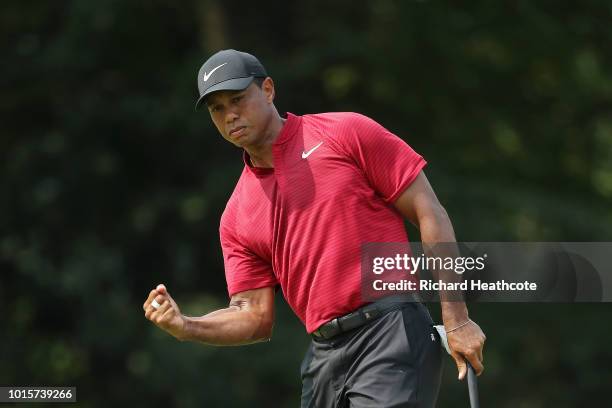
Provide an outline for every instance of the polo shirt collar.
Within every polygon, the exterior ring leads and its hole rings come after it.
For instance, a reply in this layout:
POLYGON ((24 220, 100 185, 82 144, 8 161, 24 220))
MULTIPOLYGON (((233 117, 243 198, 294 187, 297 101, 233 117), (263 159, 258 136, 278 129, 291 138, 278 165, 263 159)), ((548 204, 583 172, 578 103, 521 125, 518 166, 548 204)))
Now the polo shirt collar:
MULTIPOLYGON (((278 147, 280 147, 290 140, 291 140, 300 126, 302 118, 287 111, 287 118, 278 136, 273 144, 273 150, 278 147)), ((245 166, 249 171, 257 176, 261 176, 271 174, 274 172, 274 168, 255 167, 251 164, 250 157, 247 152, 243 149, 243 159, 245 166)))

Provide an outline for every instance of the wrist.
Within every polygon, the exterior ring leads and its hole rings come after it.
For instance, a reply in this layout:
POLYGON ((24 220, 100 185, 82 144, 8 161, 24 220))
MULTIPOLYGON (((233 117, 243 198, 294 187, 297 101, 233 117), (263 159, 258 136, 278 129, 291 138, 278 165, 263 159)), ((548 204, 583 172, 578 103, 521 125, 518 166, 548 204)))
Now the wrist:
POLYGON ((469 320, 469 316, 467 308, 464 302, 441 302, 442 317, 444 325, 447 329, 451 329, 459 325, 464 323, 469 320))
POLYGON ((465 322, 462 323, 452 327, 445 327, 447 335, 460 329, 468 325, 471 321, 472 320, 468 318, 465 322))
POLYGON ((187 316, 181 315, 182 327, 179 328, 173 335, 177 340, 182 341, 186 341, 190 339, 190 333, 192 325, 191 319, 187 316))

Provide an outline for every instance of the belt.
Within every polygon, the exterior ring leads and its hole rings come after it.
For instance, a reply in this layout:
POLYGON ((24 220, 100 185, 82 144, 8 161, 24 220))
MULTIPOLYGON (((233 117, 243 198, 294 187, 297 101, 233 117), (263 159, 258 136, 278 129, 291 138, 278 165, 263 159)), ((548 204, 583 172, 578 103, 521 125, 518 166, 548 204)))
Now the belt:
POLYGON ((362 326, 369 322, 374 320, 391 311, 399 309, 405 304, 409 302, 420 302, 420 299, 415 295, 411 296, 394 296, 385 298, 361 307, 350 313, 336 318, 322 325, 316 330, 312 332, 312 336, 317 339, 330 339, 340 334, 353 330, 362 326))

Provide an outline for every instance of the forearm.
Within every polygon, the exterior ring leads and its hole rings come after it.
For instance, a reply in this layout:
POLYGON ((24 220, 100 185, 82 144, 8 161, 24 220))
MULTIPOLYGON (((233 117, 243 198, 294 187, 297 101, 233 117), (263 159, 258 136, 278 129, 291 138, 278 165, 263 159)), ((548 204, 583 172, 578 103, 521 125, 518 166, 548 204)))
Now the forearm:
POLYGON ((230 306, 230 307, 212 312, 206 315, 198 317, 189 317, 185 316, 185 324, 181 340, 193 341, 211 345, 224 346, 243 345, 268 340, 271 334, 267 324, 262 318, 255 313, 236 306, 230 306))
MULTIPOLYGON (((441 205, 433 214, 424 217, 420 220, 419 224, 423 246, 428 252, 435 247, 438 248, 426 256, 455 257, 459 256, 459 252, 455 244, 456 240, 452 224, 444 208, 441 205)), ((466 305, 461 299, 459 295, 456 291, 440 291, 440 299, 443 322, 446 327, 455 327, 468 319, 468 313, 466 305)), ((435 278, 446 282, 457 281, 461 281, 461 276, 453 272, 440 273, 440 271, 433 271, 435 278)))

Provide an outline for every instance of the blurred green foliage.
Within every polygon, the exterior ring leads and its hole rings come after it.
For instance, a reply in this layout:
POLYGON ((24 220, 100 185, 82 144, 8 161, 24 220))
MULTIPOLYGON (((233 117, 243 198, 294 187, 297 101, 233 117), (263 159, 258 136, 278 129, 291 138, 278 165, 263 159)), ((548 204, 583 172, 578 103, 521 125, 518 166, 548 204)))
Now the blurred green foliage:
MULTIPOLYGON (((429 1, 327 1, 254 3, 245 1, 68 1, 38 2, 9 0, 2 3, 0 16, 2 132, 0 142, 0 385, 78 385, 79 406, 290 407, 298 405, 300 389, 298 367, 309 338, 281 299, 273 342, 240 348, 216 348, 177 342, 145 321, 141 306, 150 288, 163 281, 187 314, 202 314, 228 303, 217 231, 219 218, 241 169, 240 153, 217 136, 206 112, 194 113, 197 69, 210 54, 225 46, 256 53, 276 81, 278 110, 296 113, 349 110, 368 114, 406 140, 429 161, 426 173, 453 220, 459 241, 610 241, 612 192, 612 5, 605 1, 477 1, 462 5, 429 1)), ((601 405, 611 380, 609 304, 550 305, 475 304, 469 310, 487 333, 486 372, 480 381, 483 406, 536 408, 601 405)), ((467 406, 467 387, 455 381, 455 369, 449 359, 439 405, 443 407, 467 406)))

